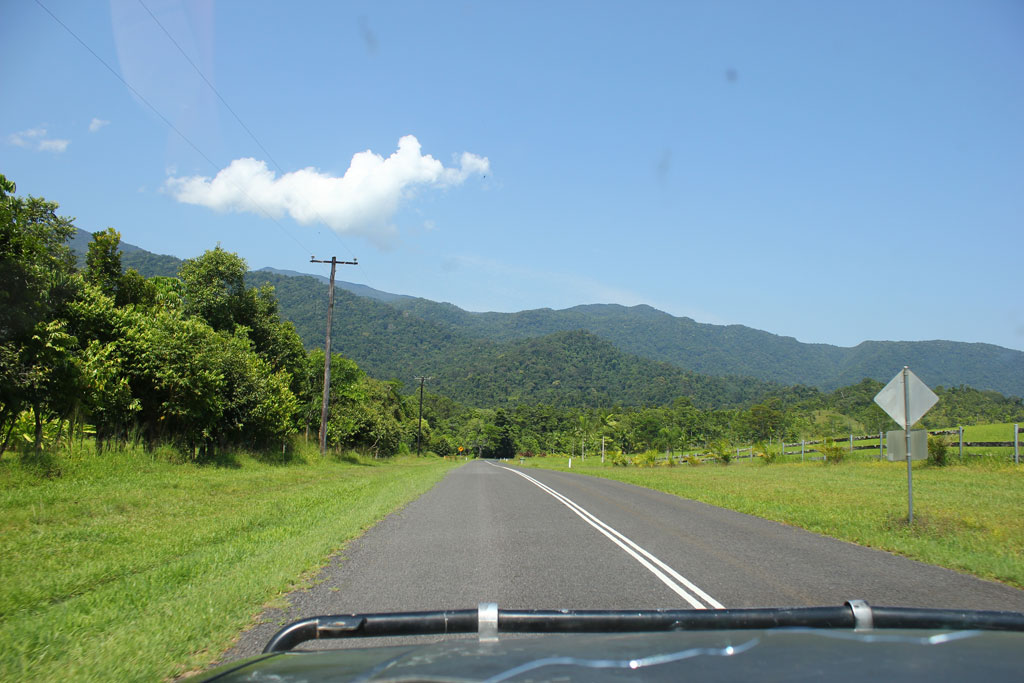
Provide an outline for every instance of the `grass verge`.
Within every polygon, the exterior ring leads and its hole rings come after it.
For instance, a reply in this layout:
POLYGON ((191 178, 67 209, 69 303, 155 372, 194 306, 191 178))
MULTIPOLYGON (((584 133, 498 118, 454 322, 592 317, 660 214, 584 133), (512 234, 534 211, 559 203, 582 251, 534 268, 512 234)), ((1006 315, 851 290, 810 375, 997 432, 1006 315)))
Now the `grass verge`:
MULTIPOLYGON (((571 472, 614 479, 766 518, 858 544, 890 551, 918 560, 1024 588, 1024 524, 1020 523, 1024 502, 1024 466, 991 463, 983 466, 932 467, 916 462, 913 470, 914 524, 907 525, 907 480, 905 463, 856 461, 835 465, 800 463, 767 466, 757 463, 646 468, 602 466, 597 457, 584 462, 574 458, 571 472)), ((524 465, 566 471, 565 458, 528 458, 524 465)))
POLYGON ((48 457, 28 464, 8 457, 0 461, 0 680, 162 680, 205 666, 243 629, 266 602, 296 586, 296 581, 322 566, 328 556, 385 516, 425 492, 457 463, 431 458, 400 458, 392 461, 320 459, 317 454, 275 465, 241 454, 211 466, 167 463, 141 452, 96 455, 83 453, 48 457))

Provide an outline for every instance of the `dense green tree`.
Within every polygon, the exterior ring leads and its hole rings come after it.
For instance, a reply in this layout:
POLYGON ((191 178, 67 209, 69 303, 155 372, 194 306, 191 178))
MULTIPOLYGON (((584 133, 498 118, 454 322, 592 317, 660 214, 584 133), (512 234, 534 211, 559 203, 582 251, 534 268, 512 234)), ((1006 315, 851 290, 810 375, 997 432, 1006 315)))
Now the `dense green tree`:
POLYGON ((141 399, 139 415, 145 436, 151 444, 162 441, 177 442, 193 455, 209 452, 225 410, 224 392, 225 384, 220 349, 223 340, 203 319, 183 317, 179 312, 158 310, 146 315, 138 313, 133 316, 133 323, 119 341, 121 354, 126 358, 125 366, 129 369, 133 395, 141 399))
POLYGON ((457 454, 456 448, 452 443, 448 436, 434 435, 429 444, 429 449, 439 456, 445 457, 457 454))
POLYGON ((139 305, 147 307, 156 304, 158 290, 156 284, 144 278, 134 269, 129 268, 119 278, 115 301, 117 306, 139 305))
POLYGON ((506 459, 511 458, 517 453, 517 446, 514 425, 503 409, 495 410, 493 421, 488 427, 488 440, 491 446, 490 453, 493 457, 506 459))
POLYGON ((0 344, 26 340, 35 326, 48 318, 51 292, 58 288, 73 270, 73 256, 64 243, 74 230, 71 219, 57 215, 58 204, 34 197, 22 198, 14 196, 15 185, 0 174, 0 344))
POLYGON ((265 359, 252 351, 246 335, 241 330, 233 336, 220 333, 224 343, 220 351, 219 366, 224 378, 224 395, 223 415, 218 436, 222 446, 233 444, 244 444, 251 447, 265 447, 277 442, 294 430, 294 417, 298 408, 298 400, 290 389, 291 375, 283 370, 275 371, 265 359))
POLYGON ((751 406, 744 416, 746 436, 749 441, 770 441, 785 435, 787 428, 786 413, 782 410, 779 399, 772 397, 765 402, 751 406))
POLYGON ((490 436, 488 428, 493 412, 485 410, 473 410, 471 416, 461 427, 458 437, 459 443, 479 458, 490 452, 490 436))
POLYGON ((101 450, 115 440, 124 441, 137 413, 142 408, 142 400, 133 396, 126 359, 119 351, 117 344, 92 340, 84 350, 82 366, 84 406, 89 417, 95 426, 97 450, 101 450))
POLYGON ((273 287, 265 286, 258 289, 252 287, 245 292, 246 304, 240 312, 237 322, 248 330, 247 336, 256 352, 265 359, 274 370, 288 373, 291 390, 300 397, 309 385, 305 382, 307 354, 292 323, 281 319, 273 287))
POLYGON ((245 327, 253 349, 263 357, 275 371, 288 372, 290 388, 296 394, 303 393, 306 353, 292 323, 281 320, 273 286, 246 288, 244 277, 247 269, 244 259, 217 246, 199 257, 183 262, 179 273, 185 312, 203 319, 216 330, 234 334, 238 327, 245 327))
POLYGON ((64 417, 69 413, 78 392, 79 366, 75 351, 77 340, 67 333, 65 321, 55 320, 38 324, 28 342, 21 347, 20 364, 25 373, 22 389, 24 402, 32 410, 34 421, 33 447, 38 451, 42 446, 43 424, 49 417, 56 416, 64 417))
POLYGON ((93 232, 93 240, 88 247, 84 277, 86 281, 95 286, 107 296, 115 297, 118 291, 122 275, 121 252, 119 248, 121 238, 120 233, 109 227, 104 231, 93 232))
POLYGON ((178 275, 183 287, 185 311, 188 315, 199 317, 208 323, 214 330, 232 332, 239 321, 249 318, 244 278, 247 268, 245 261, 236 254, 224 250, 218 245, 215 249, 209 250, 197 258, 187 260, 182 263, 178 275))
POLYGON ((64 409, 69 399, 53 392, 73 392, 73 380, 76 374, 73 352, 75 341, 68 333, 64 324, 55 320, 55 312, 69 296, 69 283, 74 265, 73 256, 64 243, 73 231, 71 219, 57 215, 58 204, 33 197, 21 198, 14 195, 16 188, 13 182, 0 174, 0 359, 5 364, 0 373, 0 450, 6 447, 11 429, 21 410, 31 407, 35 421, 35 447, 41 446, 42 423, 47 413, 64 409))

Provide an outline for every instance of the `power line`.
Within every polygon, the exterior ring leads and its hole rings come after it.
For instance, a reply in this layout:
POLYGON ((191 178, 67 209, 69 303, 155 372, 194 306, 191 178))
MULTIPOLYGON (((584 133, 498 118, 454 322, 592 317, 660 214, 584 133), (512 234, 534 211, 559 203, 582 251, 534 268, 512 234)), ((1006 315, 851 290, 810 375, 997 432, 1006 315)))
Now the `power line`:
MULTIPOLYGON (((168 30, 142 0, 137 1, 144 9, 200 77, 217 97, 238 123, 248 134, 262 151, 267 158, 283 176, 285 172, 281 165, 274 158, 251 129, 247 126, 213 84, 189 56, 168 30)), ((323 224, 330 228, 329 223, 310 202, 311 208, 323 224)), ((349 251, 347 246, 332 228, 330 231, 345 250, 349 251)), ((302 197, 309 203, 308 197, 302 197)))
MULTIPOLYGON (((83 40, 39 0, 35 0, 36 4, 40 6, 50 17, 62 27, 77 41, 119 81, 152 111, 199 155, 217 171, 221 168, 193 142, 137 90, 118 73, 83 40)), ((236 184, 232 183, 236 189, 244 195, 261 213, 272 221, 278 228, 303 249, 304 253, 313 253, 296 236, 291 233, 242 188, 236 184)))
POLYGON ((138 0, 139 4, 142 6, 171 42, 188 62, 225 107, 234 117, 239 124, 257 144, 269 160, 280 170, 280 165, 272 156, 252 131, 246 125, 235 111, 183 49, 170 33, 142 0, 138 0))

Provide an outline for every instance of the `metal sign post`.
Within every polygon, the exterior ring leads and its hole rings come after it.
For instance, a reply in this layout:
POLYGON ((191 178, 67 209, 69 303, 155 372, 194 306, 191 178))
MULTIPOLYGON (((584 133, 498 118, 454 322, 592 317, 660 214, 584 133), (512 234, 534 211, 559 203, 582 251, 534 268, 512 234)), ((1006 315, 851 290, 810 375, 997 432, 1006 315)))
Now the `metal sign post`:
POLYGON ((902 373, 904 396, 904 412, 906 447, 906 456, 908 487, 908 523, 913 523, 912 465, 911 431, 910 430, 911 424, 907 421, 909 416, 910 394, 910 385, 908 380, 909 366, 904 366, 902 373))
POLYGON ((906 439, 906 455, 908 486, 908 523, 913 523, 912 467, 911 426, 919 420, 937 402, 938 397, 905 365, 903 369, 874 397, 874 401, 896 422, 903 425, 906 439))

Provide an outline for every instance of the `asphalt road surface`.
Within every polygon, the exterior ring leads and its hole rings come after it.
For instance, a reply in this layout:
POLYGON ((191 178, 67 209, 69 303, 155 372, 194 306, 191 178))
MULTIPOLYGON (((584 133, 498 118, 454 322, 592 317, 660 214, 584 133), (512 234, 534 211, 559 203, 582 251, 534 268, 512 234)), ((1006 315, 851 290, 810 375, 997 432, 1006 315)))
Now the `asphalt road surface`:
POLYGON ((475 608, 479 602, 497 602, 501 609, 563 609, 714 608, 838 605, 849 599, 865 599, 869 604, 1024 611, 1023 591, 735 512, 614 481, 561 472, 518 468, 508 463, 473 461, 453 471, 430 492, 387 518, 348 547, 321 572, 312 588, 289 595, 290 608, 268 610, 222 661, 257 653, 284 622, 321 614, 475 608))

